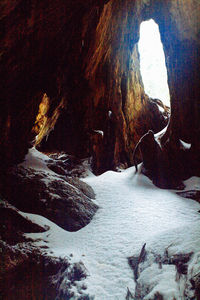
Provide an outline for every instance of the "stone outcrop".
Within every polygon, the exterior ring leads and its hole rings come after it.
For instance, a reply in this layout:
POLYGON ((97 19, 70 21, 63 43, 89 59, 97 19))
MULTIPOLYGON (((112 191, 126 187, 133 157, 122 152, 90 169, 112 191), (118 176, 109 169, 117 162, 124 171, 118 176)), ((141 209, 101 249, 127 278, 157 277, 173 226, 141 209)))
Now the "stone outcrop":
MULTIPOLYGON (((198 33, 200 28, 199 15, 200 17, 200 7, 198 1, 192 1, 186 4, 184 1, 166 1, 150 1, 151 5, 151 17, 158 23, 165 54, 168 74, 168 79, 171 101, 171 115, 169 124, 167 130, 160 140, 162 151, 162 158, 168 161, 169 169, 167 163, 161 172, 165 182, 164 186, 167 187, 168 177, 163 174, 170 173, 171 180, 175 179, 183 180, 193 175, 199 175, 199 131, 200 127, 199 108, 198 110, 200 95, 200 91, 198 83, 200 79, 199 70, 199 49, 200 49, 198 33), (182 145, 182 141, 189 143, 191 147, 190 149, 183 149, 182 145)), ((159 160, 156 162, 159 164, 159 160)))
POLYGON ((28 167, 26 163, 10 168, 7 173, 1 176, 1 192, 8 201, 0 200, 0 298, 5 299, 18 299, 27 300, 31 298, 40 299, 69 299, 73 298, 78 299, 94 299, 88 293, 86 284, 82 281, 88 276, 88 272, 81 260, 74 262, 71 256, 63 258, 59 258, 52 256, 52 249, 50 252, 48 241, 43 240, 44 244, 35 244, 31 237, 25 234, 30 233, 50 232, 50 227, 46 225, 39 225, 28 218, 30 217, 23 213, 23 211, 42 215, 66 230, 75 231, 81 228, 89 223, 96 211, 98 207, 92 200, 96 197, 91 187, 79 179, 80 173, 83 177, 86 172, 85 162, 81 162, 75 158, 63 153, 50 155, 51 159, 41 154, 43 160, 29 155, 29 162, 31 162, 33 168, 28 167), (46 166, 53 166, 54 172, 46 166))
POLYGON ((81 282, 83 280, 89 275, 84 265, 81 261, 75 263, 71 261, 70 257, 63 259, 50 256, 42 250, 37 248, 29 242, 26 242, 10 246, 6 242, 0 241, 1 254, 0 273, 0 294, 2 299, 9 300, 19 299, 23 300, 36 299, 45 299, 49 300, 56 299, 70 299, 74 297, 77 299, 92 299, 87 291, 87 286, 81 282))
MULTIPOLYGON (((1 25, 5 30, 2 39, 1 62, 2 62, 1 75, 3 82, 1 94, 3 103, 7 103, 1 111, 1 160, 5 165, 21 160, 26 152, 29 145, 34 139, 34 134, 31 130, 35 121, 38 125, 38 107, 45 93, 49 100, 49 107, 40 137, 49 136, 47 140, 43 139, 40 149, 49 151, 54 150, 62 150, 80 157, 94 155, 94 172, 99 173, 110 168, 114 168, 120 163, 127 165, 131 164, 133 148, 138 139, 148 129, 159 130, 166 124, 156 105, 151 105, 144 92, 140 74, 137 47, 139 20, 137 22, 135 30, 136 36, 131 42, 127 28, 130 18, 128 8, 124 9, 124 4, 111 1, 68 2, 67 5, 62 1, 39 4, 33 1, 28 6, 22 1, 16 1, 12 6, 6 0, 3 5, 3 14, 1 20, 1 25), (94 130, 100 130, 104 132, 103 141, 98 141, 96 149, 94 151, 94 130), (116 27, 116 32, 111 30, 111 26, 116 27)), ((137 16, 138 11, 135 11, 133 21, 137 16)))
MULTIPOLYGON (((50 107, 48 113, 49 118, 55 118, 55 109, 60 105, 61 101, 65 103, 62 108, 63 110, 67 102, 72 102, 68 106, 68 111, 71 118, 76 108, 80 107, 80 100, 87 91, 87 83, 85 84, 82 73, 82 61, 83 53, 87 52, 90 34, 95 30, 95 25, 98 20, 98 16, 104 3, 104 0, 78 1, 70 1, 66 2, 61 0, 55 1, 44 1, 40 3, 34 0, 28 3, 20 0, 15 2, 5 1, 1 4, 1 13, 0 24, 2 29, 0 54, 1 64, 1 102, 0 133, 1 137, 0 152, 1 164, 9 164, 17 161, 22 160, 34 136, 31 131, 37 115, 39 106, 45 92, 49 100, 50 107)), ((77 137, 79 137, 81 124, 79 123, 80 117, 74 118, 74 124, 77 130, 77 137)), ((50 128, 46 128, 45 132, 52 129, 52 122, 48 121, 47 124, 50 128)))
POLYGON ((28 219, 22 216, 16 208, 5 201, 1 200, 0 205, 0 240, 2 240, 9 244, 9 245, 13 245, 20 242, 24 242, 26 238, 22 235, 25 233, 34 232, 43 232, 49 229, 45 225, 44 229, 43 227, 38 225, 39 224, 35 224, 28 219))
POLYGON ((5 187, 2 191, 4 197, 13 205, 22 211, 41 215, 47 218, 66 230, 71 231, 75 231, 87 225, 91 220, 98 208, 98 206, 90 199, 95 197, 93 190, 88 185, 77 178, 58 175, 55 173, 46 173, 42 171, 37 171, 33 169, 20 166, 12 169, 6 176, 5 183, 5 187))

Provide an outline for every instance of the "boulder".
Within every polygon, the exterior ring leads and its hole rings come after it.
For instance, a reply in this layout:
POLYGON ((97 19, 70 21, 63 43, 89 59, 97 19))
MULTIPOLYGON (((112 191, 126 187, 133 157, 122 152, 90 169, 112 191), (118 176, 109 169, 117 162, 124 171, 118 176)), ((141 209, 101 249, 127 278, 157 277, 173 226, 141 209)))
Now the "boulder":
POLYGON ((10 245, 14 245, 13 244, 25 241, 25 239, 22 233, 42 232, 46 231, 49 227, 43 227, 37 224, 35 224, 27 218, 23 217, 17 209, 11 205, 4 201, 0 201, 0 239, 1 239, 5 241, 10 245))
POLYGON ((92 202, 91 198, 94 198, 94 191, 86 183, 82 182, 77 178, 68 178, 64 176, 57 175, 56 173, 50 173, 43 171, 39 171, 29 168, 25 168, 22 166, 18 166, 13 168, 6 177, 6 182, 5 187, 2 192, 4 197, 13 205, 25 212, 38 214, 47 218, 66 230, 71 231, 75 231, 85 226, 90 222, 98 207, 95 203, 92 202))
POLYGON ((23 243, 20 247, 17 245, 11 246, 0 240, 0 245, 1 251, 0 256, 1 260, 0 275, 0 296, 5 300, 13 300, 18 299, 22 300, 37 299, 43 299, 50 300, 55 299, 59 300, 64 299, 86 299, 94 299, 87 294, 87 287, 84 283, 80 282, 87 277, 88 273, 84 265, 81 261, 75 262, 77 263, 72 262, 70 257, 66 258, 62 258, 50 257, 30 243, 23 243))

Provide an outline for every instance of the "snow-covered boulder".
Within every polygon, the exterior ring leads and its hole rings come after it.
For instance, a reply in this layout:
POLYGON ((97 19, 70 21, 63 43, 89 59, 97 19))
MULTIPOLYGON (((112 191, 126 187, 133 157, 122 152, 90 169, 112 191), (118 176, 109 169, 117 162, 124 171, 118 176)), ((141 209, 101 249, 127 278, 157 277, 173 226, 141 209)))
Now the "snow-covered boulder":
POLYGON ((77 178, 62 176, 50 171, 49 173, 44 170, 35 170, 37 169, 22 166, 14 167, 11 172, 7 177, 7 183, 4 192, 4 196, 9 202, 22 211, 41 215, 56 223, 59 226, 68 231, 74 231, 78 230, 86 225, 90 222, 98 207, 91 199, 95 197, 93 190, 86 183, 82 182, 77 178))

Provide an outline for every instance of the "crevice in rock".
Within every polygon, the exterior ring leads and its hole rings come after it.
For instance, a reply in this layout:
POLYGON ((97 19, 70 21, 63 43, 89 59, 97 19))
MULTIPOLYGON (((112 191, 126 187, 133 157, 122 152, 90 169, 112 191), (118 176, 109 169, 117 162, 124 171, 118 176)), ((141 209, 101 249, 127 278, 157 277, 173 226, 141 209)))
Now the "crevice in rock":
POLYGON ((164 104, 169 107, 170 105, 170 98, 168 85, 167 72, 163 47, 162 43, 160 39, 159 27, 152 18, 150 20, 142 22, 140 26, 140 38, 138 44, 139 51, 140 55, 140 68, 145 91, 149 97, 159 99, 161 99, 164 104))

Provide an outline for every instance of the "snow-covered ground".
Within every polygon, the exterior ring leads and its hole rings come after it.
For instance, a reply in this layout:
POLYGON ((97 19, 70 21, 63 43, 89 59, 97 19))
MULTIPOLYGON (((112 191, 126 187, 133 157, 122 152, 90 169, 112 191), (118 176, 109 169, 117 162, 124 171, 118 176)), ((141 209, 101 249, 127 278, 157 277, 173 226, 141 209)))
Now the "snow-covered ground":
MULTIPOLYGON (((44 240, 35 242, 39 245, 47 245, 50 250, 44 249, 54 255, 63 257, 72 254, 74 261, 82 261, 88 270, 89 275, 84 281, 88 293, 95 296, 95 300, 124 300, 127 292, 127 286, 134 295, 135 284, 132 271, 128 264, 127 257, 134 255, 139 255, 142 245, 146 242, 146 250, 162 255, 167 247, 170 254, 194 252, 189 272, 200 273, 200 215, 198 211, 200 206, 197 202, 177 196, 173 191, 162 190, 154 186, 149 179, 140 174, 135 174, 135 168, 133 167, 121 172, 109 171, 99 176, 90 175, 83 180, 92 186, 96 194, 96 201, 100 207, 91 223, 77 232, 67 232, 43 217, 31 214, 23 214, 38 223, 51 226, 49 231, 42 233, 26 234, 32 238, 44 240)), ((142 273, 139 279, 144 285, 147 281, 153 291, 160 290, 165 299, 186 299, 177 281, 175 265, 164 265, 161 270, 152 261, 142 273)), ((196 177, 188 181, 188 187, 195 184, 195 188, 200 188, 200 179, 196 177)), ((38 155, 37 151, 33 151, 31 156, 38 155)), ((45 159, 41 155, 40 160, 45 159)))

